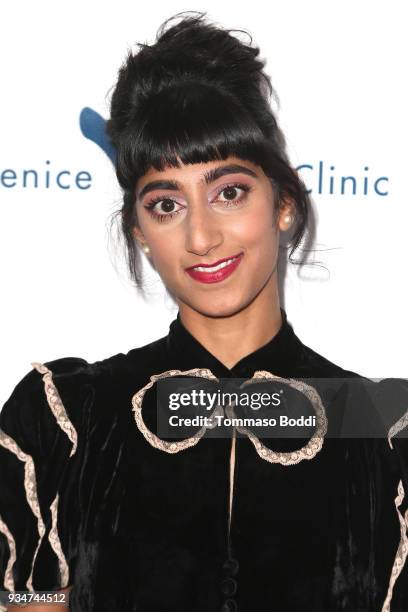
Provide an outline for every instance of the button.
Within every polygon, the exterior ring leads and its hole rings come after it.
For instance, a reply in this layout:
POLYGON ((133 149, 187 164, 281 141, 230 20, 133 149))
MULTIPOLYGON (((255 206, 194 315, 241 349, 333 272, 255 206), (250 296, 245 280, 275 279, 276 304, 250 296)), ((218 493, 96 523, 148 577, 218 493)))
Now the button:
POLYGON ((228 558, 223 564, 223 569, 226 575, 231 576, 233 576, 237 574, 239 569, 239 563, 237 559, 233 558, 228 558))
POLYGON ((227 578, 221 581, 221 590, 224 595, 229 597, 235 595, 235 594, 237 590, 237 581, 232 578, 227 578))
POLYGON ((221 609, 221 612, 236 612, 238 611, 238 607, 236 601, 232 599, 226 599, 221 609))

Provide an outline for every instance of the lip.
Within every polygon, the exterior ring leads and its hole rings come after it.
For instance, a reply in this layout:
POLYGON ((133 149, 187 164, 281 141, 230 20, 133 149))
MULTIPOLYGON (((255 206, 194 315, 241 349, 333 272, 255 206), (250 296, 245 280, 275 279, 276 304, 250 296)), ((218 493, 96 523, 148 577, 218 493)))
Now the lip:
POLYGON ((195 280, 205 283, 213 283, 222 281, 231 275, 239 265, 243 256, 242 252, 235 255, 221 259, 211 264, 196 264, 196 266, 205 267, 212 267, 235 257, 235 260, 228 265, 217 271, 213 272, 207 272, 195 270, 194 266, 186 268, 186 272, 195 280))
POLYGON ((238 257, 244 253, 241 252, 233 256, 226 257, 224 258, 211 263, 198 263, 185 269, 188 271, 194 268, 199 266, 202 267, 213 267, 223 262, 233 258, 238 257))

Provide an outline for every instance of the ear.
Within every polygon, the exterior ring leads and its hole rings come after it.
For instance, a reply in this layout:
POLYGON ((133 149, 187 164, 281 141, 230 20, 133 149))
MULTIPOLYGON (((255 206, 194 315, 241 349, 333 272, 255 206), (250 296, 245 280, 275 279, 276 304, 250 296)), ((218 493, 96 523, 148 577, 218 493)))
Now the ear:
POLYGON ((142 232, 140 228, 136 226, 135 225, 132 229, 132 233, 140 248, 144 248, 143 247, 146 243, 146 241, 142 232))
POLYGON ((279 213, 278 220, 278 224, 280 231, 284 232, 290 229, 294 222, 295 218, 295 206, 291 200, 284 200, 284 201, 280 208, 279 213))

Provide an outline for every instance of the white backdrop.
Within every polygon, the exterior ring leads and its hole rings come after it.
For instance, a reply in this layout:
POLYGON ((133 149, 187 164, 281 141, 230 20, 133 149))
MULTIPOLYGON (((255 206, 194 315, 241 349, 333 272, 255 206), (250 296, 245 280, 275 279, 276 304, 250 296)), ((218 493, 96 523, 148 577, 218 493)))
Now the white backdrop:
POLYGON ((164 335, 177 310, 156 276, 151 276, 148 301, 140 299, 127 278, 122 254, 109 230, 110 214, 121 205, 112 164, 101 148, 84 136, 80 128, 81 111, 88 107, 106 119, 108 115, 108 93, 128 49, 138 42, 153 42, 156 31, 163 20, 181 10, 205 10, 210 18, 227 27, 248 29, 261 49, 280 100, 278 115, 294 166, 307 165, 301 172, 313 194, 317 228, 315 257, 328 269, 288 267, 283 304, 301 341, 340 365, 370 377, 400 376, 408 379, 406 314, 408 310, 406 258, 408 215, 406 189, 407 96, 405 69, 407 42, 403 3, 298 1, 225 5, 217 1, 181 3, 171 0, 140 3, 127 1, 66 4, 38 1, 6 4, 2 9, 0 45, 2 61, 0 184, 1 210, 1 357, 0 406, 6 400, 16 383, 31 368, 30 363, 74 355, 93 361, 139 346, 164 335), (341 194, 341 176, 354 176, 357 191, 353 196, 350 181, 341 194), (23 180, 23 170, 37 171, 37 187, 32 172, 23 180), (319 164, 324 172, 319 190, 319 164))

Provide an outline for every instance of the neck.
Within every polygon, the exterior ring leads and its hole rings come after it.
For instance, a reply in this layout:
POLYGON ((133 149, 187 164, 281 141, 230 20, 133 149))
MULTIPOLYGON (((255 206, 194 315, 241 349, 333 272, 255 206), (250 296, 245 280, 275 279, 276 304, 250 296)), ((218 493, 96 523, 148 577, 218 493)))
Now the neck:
POLYGON ((282 324, 278 291, 271 286, 257 296, 252 302, 242 309, 228 316, 210 316, 196 310, 184 303, 179 302, 180 319, 185 328, 212 354, 230 370, 238 361, 267 343, 276 335, 282 324))

